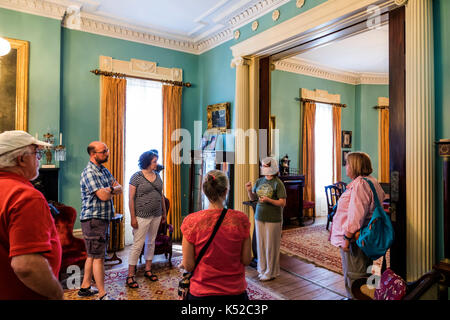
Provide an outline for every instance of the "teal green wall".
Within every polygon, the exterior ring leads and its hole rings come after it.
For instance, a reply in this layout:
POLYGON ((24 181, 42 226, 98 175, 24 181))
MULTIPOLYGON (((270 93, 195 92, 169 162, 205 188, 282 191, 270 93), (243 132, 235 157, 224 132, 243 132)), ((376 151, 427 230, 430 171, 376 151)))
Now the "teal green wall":
MULTIPOLYGON (((435 140, 446 139, 450 139, 450 72, 450 42, 448 36, 450 32, 450 1, 446 0, 433 0, 434 29, 435 69, 435 140)), ((438 261, 444 258, 444 240, 443 217, 444 212, 443 205, 443 183, 442 179, 443 169, 443 159, 440 157, 436 148, 436 238, 436 259, 438 261)))
MULTIPOLYGON (((231 62, 233 58, 230 48, 233 42, 229 41, 208 51, 200 55, 199 60, 199 67, 198 74, 201 87, 200 101, 201 109, 201 113, 197 118, 203 122, 203 133, 207 128, 207 119, 206 106, 213 104, 227 102, 231 102, 230 109, 230 124, 231 128, 235 127, 234 97, 235 95, 235 80, 236 76, 235 69, 231 67, 231 62)), ((217 141, 220 142, 219 149, 230 151, 234 151, 234 141, 231 135, 224 135, 217 141)))
POLYGON ((0 8, 0 36, 21 40, 29 41, 29 70, 28 113, 28 131, 34 136, 37 132, 40 137, 47 132, 49 127, 51 133, 57 137, 60 130, 60 109, 59 105, 60 97, 60 21, 0 8))
MULTIPOLYGON (((183 89, 181 123, 182 127, 193 132, 193 123, 199 114, 199 101, 198 56, 180 52, 123 40, 63 28, 62 59, 62 81, 63 95, 61 101, 61 125, 63 134, 66 138, 68 159, 61 166, 60 181, 64 188, 61 192, 61 201, 74 207, 79 211, 81 206, 79 181, 81 172, 88 162, 86 147, 91 141, 99 139, 99 132, 100 78, 88 71, 98 68, 99 56, 110 56, 115 59, 128 61, 132 58, 158 62, 158 66, 170 68, 174 67, 183 69, 183 81, 192 83, 193 87, 183 89)), ((187 194, 189 179, 188 165, 183 165, 181 169, 182 193, 182 213, 186 212, 188 207, 188 198, 187 194)))
MULTIPOLYGON (((276 116, 276 128, 280 130, 279 133, 280 147, 279 152, 281 157, 287 154, 291 160, 291 166, 297 168, 301 168, 302 155, 301 140, 301 122, 300 103, 295 99, 300 97, 300 89, 305 88, 309 90, 314 90, 316 89, 325 90, 332 94, 341 94, 341 103, 346 104, 347 108, 342 108, 341 129, 355 132, 355 87, 354 85, 307 76, 283 71, 276 70, 271 73, 271 115, 276 116)), ((346 181, 345 169, 342 167, 342 177, 346 181)), ((352 144, 352 150, 354 150, 354 145, 352 144)))
POLYGON ((355 118, 355 132, 353 133, 356 137, 357 147, 353 150, 363 151, 369 154, 372 162, 373 170, 373 176, 378 178, 378 132, 379 110, 372 108, 378 104, 378 97, 389 97, 389 85, 356 85, 356 91, 360 93, 356 97, 356 103, 358 112, 355 118))
MULTIPOLYGON (((377 178, 378 172, 378 111, 372 107, 378 104, 378 97, 388 97, 390 87, 386 85, 354 85, 282 71, 276 70, 271 73, 271 115, 276 116, 276 128, 280 130, 280 157, 288 154, 292 167, 301 168, 301 117, 300 104, 296 99, 300 94, 300 88, 325 90, 332 94, 341 94, 341 103, 348 105, 342 110, 341 130, 352 131, 352 148, 346 150, 367 152, 371 157, 374 171, 373 175, 377 178)), ((343 180, 348 182, 351 180, 347 177, 343 166, 342 171, 343 180)))

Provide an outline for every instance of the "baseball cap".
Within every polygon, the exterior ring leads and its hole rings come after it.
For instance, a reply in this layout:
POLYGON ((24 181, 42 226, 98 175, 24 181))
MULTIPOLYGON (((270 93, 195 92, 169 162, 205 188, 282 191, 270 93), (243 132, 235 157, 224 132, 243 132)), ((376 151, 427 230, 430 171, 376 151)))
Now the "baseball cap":
POLYGON ((0 156, 11 151, 30 145, 46 146, 50 148, 51 144, 41 141, 37 139, 28 133, 20 130, 14 130, 12 131, 5 131, 0 134, 0 156))

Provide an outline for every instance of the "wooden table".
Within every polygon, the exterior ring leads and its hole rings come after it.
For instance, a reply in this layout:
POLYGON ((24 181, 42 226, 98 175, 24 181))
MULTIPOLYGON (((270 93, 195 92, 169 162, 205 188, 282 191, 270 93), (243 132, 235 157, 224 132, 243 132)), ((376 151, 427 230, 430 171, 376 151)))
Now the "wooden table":
POLYGON ((121 223, 123 219, 123 214, 117 214, 111 219, 110 226, 110 239, 109 244, 107 251, 109 252, 113 252, 113 256, 110 258, 105 258, 105 262, 118 261, 117 264, 121 264, 123 260, 119 258, 116 254, 116 252, 120 249, 121 229, 121 223))

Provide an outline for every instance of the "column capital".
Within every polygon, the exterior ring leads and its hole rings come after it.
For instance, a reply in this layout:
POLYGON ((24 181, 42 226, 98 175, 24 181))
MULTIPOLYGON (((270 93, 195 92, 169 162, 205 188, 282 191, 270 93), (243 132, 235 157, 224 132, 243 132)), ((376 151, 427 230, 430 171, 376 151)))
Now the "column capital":
POLYGON ((401 6, 406 5, 408 1, 409 0, 396 0, 394 1, 396 5, 401 6))
POLYGON ((238 66, 249 65, 251 61, 250 60, 243 57, 236 57, 232 59, 231 64, 231 68, 234 68, 238 66))

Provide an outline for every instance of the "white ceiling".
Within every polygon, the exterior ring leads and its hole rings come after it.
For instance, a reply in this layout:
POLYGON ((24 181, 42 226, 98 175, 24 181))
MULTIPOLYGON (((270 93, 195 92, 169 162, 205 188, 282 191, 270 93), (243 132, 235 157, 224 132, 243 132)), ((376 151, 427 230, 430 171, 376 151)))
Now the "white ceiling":
MULTIPOLYGON (((196 42, 208 36, 230 27, 234 22, 236 17, 249 10, 257 12, 254 7, 263 7, 260 0, 134 0, 50 0, 64 5, 73 4, 81 7, 81 12, 94 15, 112 21, 124 23, 142 30, 174 39, 192 41, 196 42)), ((265 4, 266 10, 259 12, 259 16, 270 10, 287 2, 289 0, 265 0, 269 5, 265 4)))
POLYGON ((294 58, 313 63, 325 67, 339 70, 347 72, 360 73, 374 73, 387 74, 389 71, 389 33, 388 24, 376 29, 370 30, 347 38, 342 40, 335 41, 324 46, 307 51, 294 57, 294 58))

